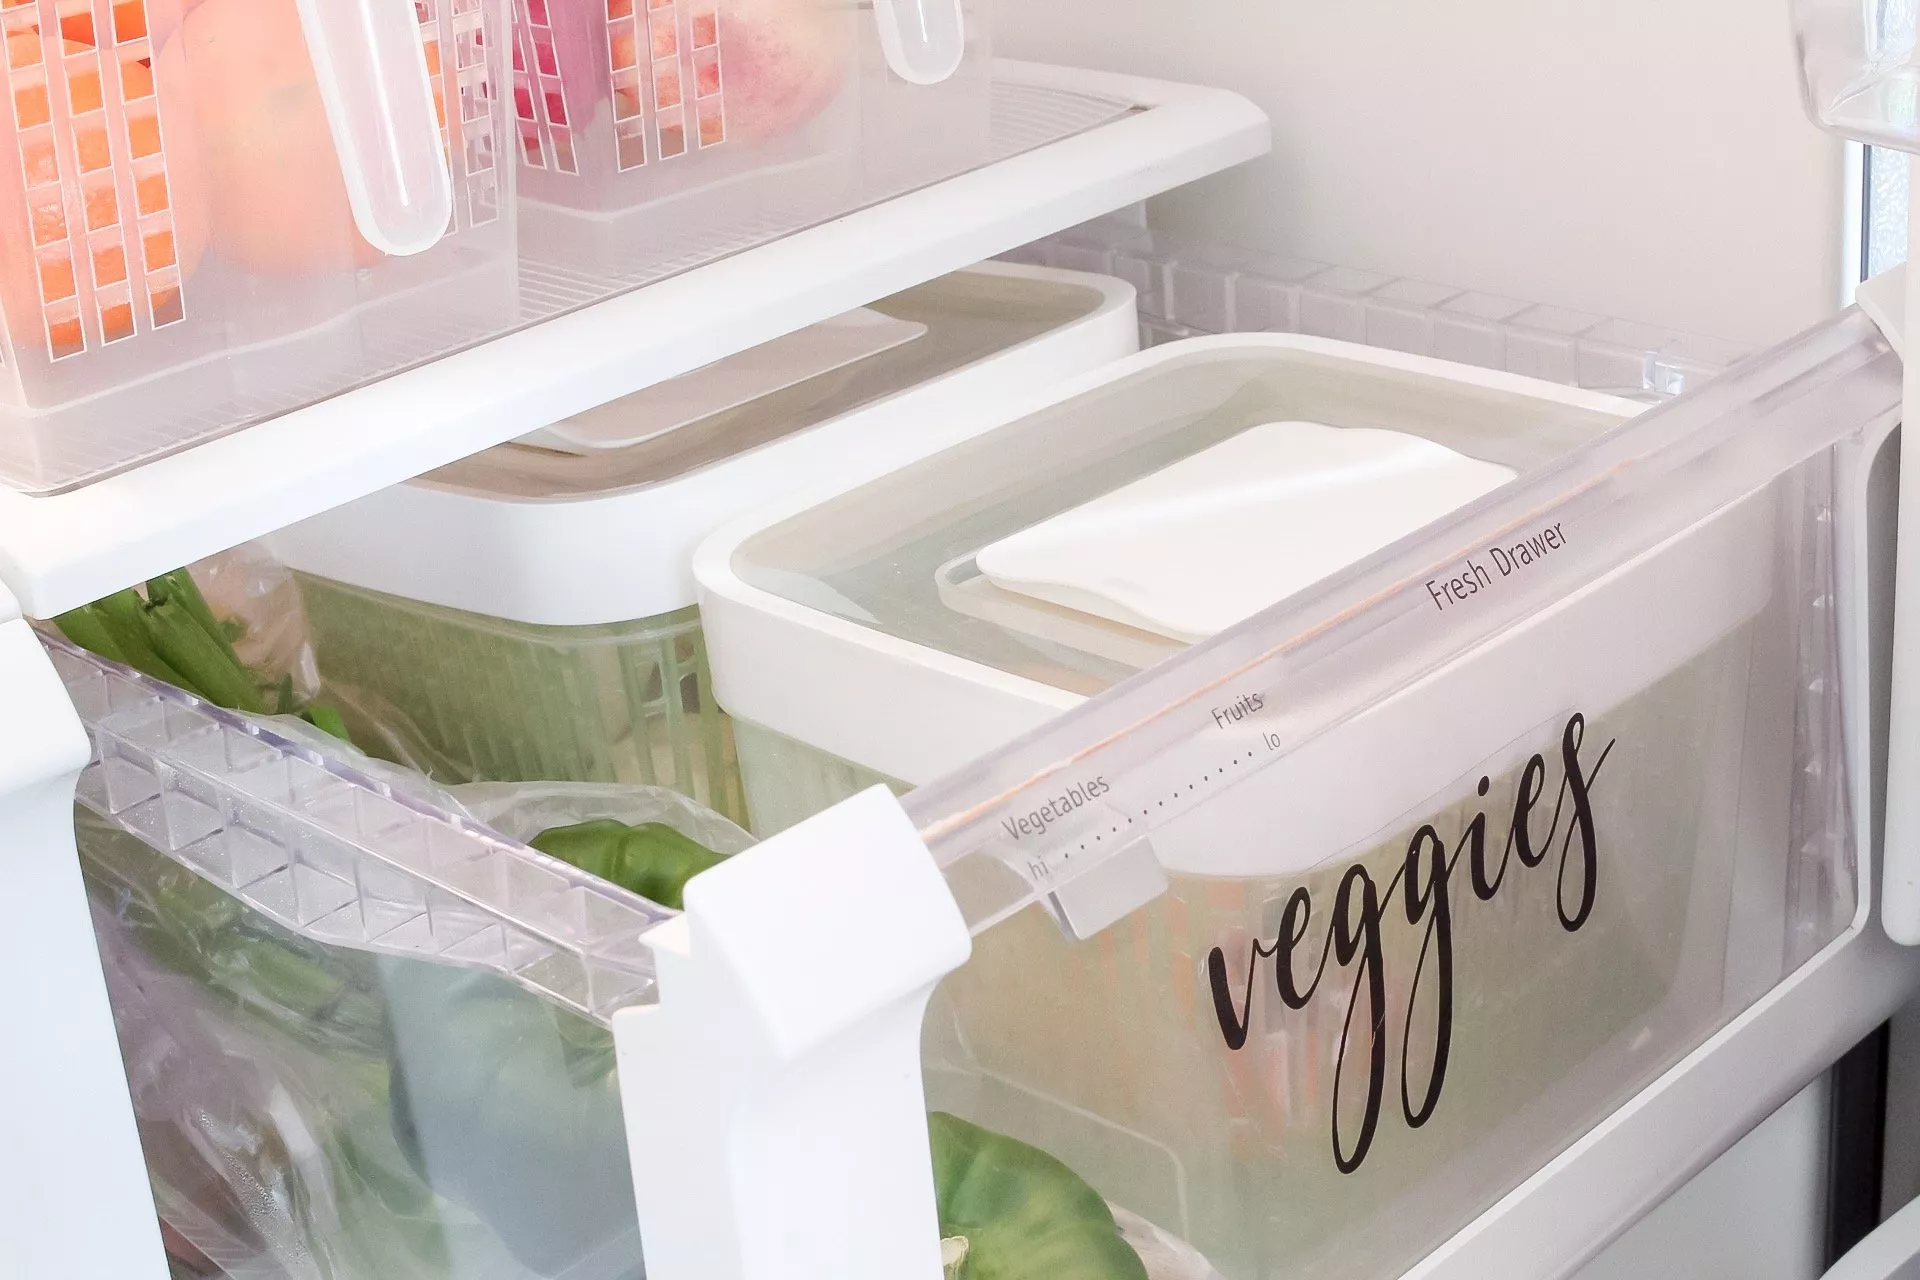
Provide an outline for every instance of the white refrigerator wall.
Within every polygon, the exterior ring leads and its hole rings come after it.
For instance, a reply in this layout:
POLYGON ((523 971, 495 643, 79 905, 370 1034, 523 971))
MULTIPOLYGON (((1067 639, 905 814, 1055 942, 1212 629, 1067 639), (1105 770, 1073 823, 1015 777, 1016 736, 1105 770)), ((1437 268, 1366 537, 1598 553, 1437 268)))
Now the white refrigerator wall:
POLYGON ((1817 1280, 1823 1270, 1826 1181, 1826 1149, 1831 1106, 1829 1081, 1824 1077, 1807 1088, 1638 1223, 1572 1280, 1817 1280))
POLYGON ((1848 205, 1844 147, 1807 124, 1799 102, 1785 0, 1311 0, 1195 0, 1176 6, 1137 0, 1031 0, 996 11, 996 47, 1005 54, 1213 83, 1248 95, 1271 115, 1276 143, 1271 156, 1162 198, 1152 208, 1154 226, 1270 252, 1422 279, 1745 342, 1772 343, 1833 312, 1840 297, 1848 205))

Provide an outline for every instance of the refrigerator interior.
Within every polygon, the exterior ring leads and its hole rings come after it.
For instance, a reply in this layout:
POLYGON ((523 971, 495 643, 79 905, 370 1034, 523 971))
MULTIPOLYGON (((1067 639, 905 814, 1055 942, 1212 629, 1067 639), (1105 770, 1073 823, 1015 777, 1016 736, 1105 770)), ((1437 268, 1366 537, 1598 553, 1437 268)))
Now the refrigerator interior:
MULTIPOLYGON (((644 250, 552 232, 453 337, 435 332, 378 366, 180 413, 136 412, 110 438, 24 434, 0 452, 0 575, 22 606, 2 627, 33 742, 7 774, 22 797, 0 813, 61 865, 23 880, 13 969, 79 965, 22 1006, 20 1024, 52 1063, 0 1059, 0 1090, 47 1097, 46 1113, 0 1124, 0 1147, 77 1178, 66 1133, 100 1151, 97 1239, 57 1177, 33 1189, 1 1153, 0 1258, 89 1279, 156 1276, 147 1202, 159 1200, 169 1250, 229 1280, 623 1280, 640 1273, 629 1155, 646 1146, 625 1066, 664 970, 701 961, 699 919, 555 863, 505 809, 469 809, 377 767, 342 766, 299 728, 265 729, 54 643, 53 663, 92 735, 91 760, 27 623, 288 525, 992 254, 1118 274, 1139 291, 1143 343, 1256 329, 1414 352, 1658 405, 1834 312, 1859 251, 1848 148, 1807 125, 1794 98, 1786 21, 1771 5, 1471 1, 1422 15, 1372 1, 1310 10, 1227 0, 1181 23, 1142 5, 1050 0, 995 11, 994 53, 1066 65, 966 63, 984 123, 926 156, 899 82, 864 110, 888 149, 832 187, 758 217, 679 220, 644 250), (1241 98, 1187 90, 1158 76, 1242 93, 1273 121, 1274 149, 1241 98), (66 798, 80 777, 80 869, 73 871, 66 798), (133 1097, 102 1031, 112 1001, 133 1097)), ((1032 897, 1099 938, 1070 944, 1001 863, 928 835, 980 931, 973 963, 939 989, 927 1027, 928 1100, 1063 1155, 1182 1280, 1572 1273, 1593 1280, 1737 1254, 1724 1235, 1763 1203, 1769 1230, 1740 1241, 1791 1280, 1812 1276, 1824 1095, 1813 1086, 1634 1229, 1628 1222, 1805 1083, 1821 1053, 1913 977, 1871 924, 1869 774, 1842 699, 1869 700, 1863 635, 1816 620, 1871 553, 1835 550, 1865 522, 1864 429, 1824 454, 1783 464, 1706 523, 1710 557, 1756 588, 1691 649, 1594 714, 1595 732, 1652 744, 1625 804, 1603 814, 1633 846, 1597 907, 1604 926, 1515 987, 1470 991, 1453 1089, 1469 1102, 1433 1128, 1450 1161, 1394 1130, 1373 1153, 1371 1178, 1328 1177, 1319 1144, 1356 1118, 1303 1080, 1325 1064, 1330 1003, 1304 1035, 1256 1037, 1253 1069, 1191 1052, 1195 940, 1271 934, 1291 879, 1233 892, 1185 871, 1159 907, 1120 909, 1092 877, 1032 897), (1798 1018, 1804 1055, 1661 1145, 1628 1113, 1722 1049, 1718 1070, 1798 1018), (1557 1246, 1536 1237, 1623 1148, 1627 1129, 1645 1156, 1557 1246), (1503 1093, 1491 1083, 1520 1043, 1533 1063, 1503 1093), (1174 1075, 1191 1086, 1176 1104, 1142 1084, 1174 1075), (1006 1001, 1038 972, 1049 990, 1006 1001)), ((1416 818, 1467 823, 1474 778, 1511 809, 1551 727, 1564 757, 1571 704, 1533 720, 1292 875, 1328 902, 1338 857, 1386 877, 1416 818)), ((877 782, 929 781, 743 721, 734 736, 785 826, 877 782)), ((1557 893, 1542 892, 1459 944, 1481 969, 1553 950, 1557 893)), ((1855 320, 1867 383, 1834 409, 1881 422, 1888 362, 1855 320)), ((916 1173, 876 1198, 908 1239, 930 1206, 916 1173)), ((1081 655, 1069 705, 1143 665, 1081 655)), ((1396 1058, 1433 1052, 1405 997, 1396 1058)), ((660 1280, 708 1274, 677 1232, 660 1280)), ((635 1167, 642 1211, 660 1212, 660 1171, 635 1167)), ((1245 813, 1186 840, 1247 841, 1245 813)), ((730 854, 747 836, 694 822, 706 844, 730 854)), ((853 1132, 820 1180, 867 1149, 853 1132)), ((877 1113, 901 1101, 899 1072, 873 1098, 877 1113)), ((906 801, 916 821, 953 788, 906 801)), ((884 1154, 925 1138, 897 1124, 884 1154)), ((853 1002, 865 975, 833 970, 853 1002)), ((834 1237, 810 1222, 797 1249, 834 1237)))

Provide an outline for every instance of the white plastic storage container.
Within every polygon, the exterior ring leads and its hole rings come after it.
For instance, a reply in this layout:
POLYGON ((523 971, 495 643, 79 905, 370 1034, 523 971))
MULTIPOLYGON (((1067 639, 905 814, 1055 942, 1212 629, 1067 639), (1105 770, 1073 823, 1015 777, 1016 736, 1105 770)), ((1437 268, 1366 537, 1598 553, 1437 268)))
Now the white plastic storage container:
MULTIPOLYGON (((1864 482, 1892 418, 1860 422, 1829 389, 1885 349, 1855 314, 1696 395, 1627 422, 1615 402, 1309 340, 1224 338, 1160 348, 900 474, 711 540, 697 562, 722 705, 836 758, 924 785, 901 802, 975 931, 972 955, 936 991, 923 1041, 928 1103, 1046 1148, 1113 1202, 1189 1240, 1227 1280, 1400 1275, 1855 924, 1866 788, 1864 482), (1141 518, 1183 523, 1232 492, 1117 509, 1105 497, 1169 474, 1264 422, 1289 419, 1412 432, 1519 477, 1142 672, 1107 641, 1172 642, 1181 581, 1116 573, 1098 538, 1072 542, 1089 562, 1040 561, 1089 527, 1125 537, 1141 518), (949 607, 971 563, 1020 613, 949 607), (1123 597, 1136 607, 1130 635, 1108 616, 1123 597)), ((1235 573, 1277 581, 1262 561, 1329 552, 1254 521, 1232 562, 1188 567, 1231 591, 1235 573)), ((1321 514, 1324 539, 1366 543, 1359 521, 1321 514)), ((1295 492, 1358 479, 1322 468, 1291 473, 1295 492)))
POLYGON ((620 275, 644 274, 719 242, 754 243, 758 227, 798 225, 854 207, 865 178, 863 155, 909 156, 922 181, 963 170, 986 159, 988 139, 988 6, 959 0, 881 0, 868 7, 813 0, 514 0, 514 89, 527 251, 541 261, 620 275))
MULTIPOLYGON (((52 658, 87 728, 95 753, 78 786, 78 847, 157 1208, 170 1252, 194 1274, 336 1280, 632 1280, 643 1273, 608 1017, 617 1009, 652 999, 653 973, 639 935, 674 913, 438 806, 420 780, 389 770, 374 778, 283 736, 277 725, 239 717, 53 639, 52 658)), ((683 814, 689 836, 724 845, 725 823, 683 814)))
POLYGON ((507 444, 289 529, 270 544, 298 572, 320 667, 330 686, 367 689, 406 715, 456 776, 645 782, 674 787, 733 817, 745 817, 730 727, 713 700, 690 563, 698 541, 726 520, 797 490, 837 485, 903 464, 962 438, 1020 396, 1131 352, 1138 341, 1131 288, 1111 278, 994 264, 946 277, 547 430, 538 446, 507 444))
POLYGON ((1559 456, 1638 410, 1624 401, 1477 369, 1315 338, 1261 335, 1195 340, 1154 350, 1028 402, 1029 416, 808 510, 800 498, 716 536, 697 559, 721 705, 733 715, 754 829, 763 837, 877 780, 917 785, 959 766, 1230 621, 1236 621, 1512 475, 1559 456), (1330 478, 1322 493, 1293 483, 1283 469, 1365 435, 1361 456, 1318 458, 1330 478), (1131 614, 1125 598, 1144 589, 1178 595, 1159 624, 1131 614), (1232 514, 1207 521, 1220 505, 1203 490, 1210 477, 1226 479, 1232 514), (1091 591, 1015 578, 1061 572, 1084 578, 1091 591), (1405 478, 1386 493, 1368 479, 1398 471, 1405 478), (1135 512, 1082 504, 1119 499, 1135 512), (1345 430, 1387 428, 1399 437, 1345 430))
POLYGON ((39 0, 6 7, 5 163, 0 163, 0 278, 0 481, 32 491, 54 490, 436 356, 511 323, 516 312, 514 176, 507 152, 507 15, 503 0, 361 0, 306 7, 293 0, 129 0, 76 5, 39 0))

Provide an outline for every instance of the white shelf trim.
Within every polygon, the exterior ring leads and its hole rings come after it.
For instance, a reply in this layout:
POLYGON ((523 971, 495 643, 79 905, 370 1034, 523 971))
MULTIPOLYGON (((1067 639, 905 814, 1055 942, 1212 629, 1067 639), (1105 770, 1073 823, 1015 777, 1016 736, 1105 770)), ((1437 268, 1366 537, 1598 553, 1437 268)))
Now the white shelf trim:
POLYGON ((1001 60, 995 73, 1006 81, 1118 98, 1143 108, 1120 119, 580 310, 63 494, 38 497, 0 491, 0 577, 30 617, 48 617, 160 572, 188 563, 744 349, 1258 156, 1271 144, 1268 121, 1249 101, 1230 92, 1120 75, 1001 60))

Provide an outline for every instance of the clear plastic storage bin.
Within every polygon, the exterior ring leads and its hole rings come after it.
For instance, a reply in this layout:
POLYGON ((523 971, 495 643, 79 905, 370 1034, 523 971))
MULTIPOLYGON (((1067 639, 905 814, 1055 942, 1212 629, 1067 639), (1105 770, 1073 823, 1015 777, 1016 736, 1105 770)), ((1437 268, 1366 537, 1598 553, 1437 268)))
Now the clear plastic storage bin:
POLYGON ((5 8, 7 158, 0 166, 0 296, 0 481, 31 491, 56 489, 393 372, 510 324, 516 314, 514 176, 506 151, 507 14, 502 0, 360 0, 303 10, 294 0, 98 0, 90 6, 35 0, 5 8))
POLYGON ((653 971, 639 935, 673 913, 437 806, 398 773, 370 776, 311 751, 267 723, 247 720, 52 639, 51 655, 92 738, 94 757, 79 781, 78 844, 138 1122, 170 1251, 183 1263, 223 1276, 348 1280, 636 1280, 643 1272, 608 1017, 652 997, 653 971))
MULTIPOLYGON (((879 779, 918 785, 951 770, 1147 666, 1183 650, 1193 637, 1158 634, 1101 603, 1074 609, 1040 586, 1018 591, 982 572, 976 553, 1020 531, 1269 424, 1301 419, 1344 428, 1391 428, 1518 471, 1563 455, 1639 409, 1621 400, 1497 373, 1314 338, 1257 334, 1163 346, 1060 391, 1051 406, 1012 426, 982 424, 976 439, 818 505, 801 497, 714 537, 697 561, 720 702, 770 768, 742 760, 757 833, 765 836, 879 779)), ((1170 576, 1190 587, 1220 584, 1217 599, 1245 615, 1274 602, 1271 579, 1239 571, 1233 550, 1195 544, 1193 566, 1175 563, 1170 576)), ((1143 580, 1152 565, 1102 562, 1068 542, 1063 558, 1112 583, 1143 580)), ((1134 541, 1174 549, 1192 532, 1149 522, 1134 541)), ((1186 496, 1148 493, 1147 508, 1206 510, 1186 496)), ((1375 529, 1406 518, 1419 504, 1404 496, 1375 529)), ((1284 510, 1300 496, 1282 490, 1266 494, 1266 505, 1284 510)))
POLYGON ((537 445, 504 445, 278 534, 269 545, 299 572, 318 662, 328 684, 368 690, 405 714, 454 774, 480 778, 645 782, 672 787, 745 821, 731 726, 713 699, 690 564, 696 544, 726 519, 796 490, 841 484, 864 471, 898 465, 966 436, 994 407, 1132 351, 1138 339, 1131 290, 1118 280, 997 264, 944 278, 543 432, 537 445))
POLYGON ((515 0, 514 79, 517 148, 522 169, 525 246, 540 261, 620 274, 645 272, 733 235, 747 245, 768 225, 796 225, 848 209, 862 188, 864 154, 906 155, 924 180, 964 169, 985 159, 988 140, 987 5, 950 0, 927 3, 879 0, 870 9, 823 0, 515 0), (920 30, 919 22, 895 22, 895 3, 932 19, 924 41, 890 48, 882 33, 920 30), (905 138, 926 141, 903 152, 885 145, 905 138))
POLYGON ((1804 101, 1811 117, 1824 127, 1851 139, 1911 152, 1920 150, 1920 16, 1905 0, 1791 0, 1804 101))
POLYGON ((1885 347, 1854 314, 1701 394, 1633 420, 1605 399, 1304 340, 1214 339, 1160 348, 1030 414, 888 478, 715 537, 698 559, 719 699, 736 716, 918 787, 902 801, 975 930, 972 956, 936 992, 923 1037, 929 1103, 1040 1146, 1079 1171, 1108 1199, 1190 1241, 1227 1280, 1400 1275, 1856 922, 1865 732, 1864 485, 1893 421, 1851 422, 1825 393, 1885 347), (1410 432, 1517 475, 1383 545, 1364 532, 1406 467, 1241 468, 1209 492, 1173 485, 1277 419, 1410 432), (1192 641, 1211 600, 1285 577, 1318 577, 1277 604, 1192 641), (1276 536, 1272 507, 1323 501, 1310 538, 1276 536), (1176 553, 1158 561, 1142 551, 1141 528, 1168 535, 1176 553), (1226 564, 1180 560, 1190 547, 1238 547, 1226 564))

